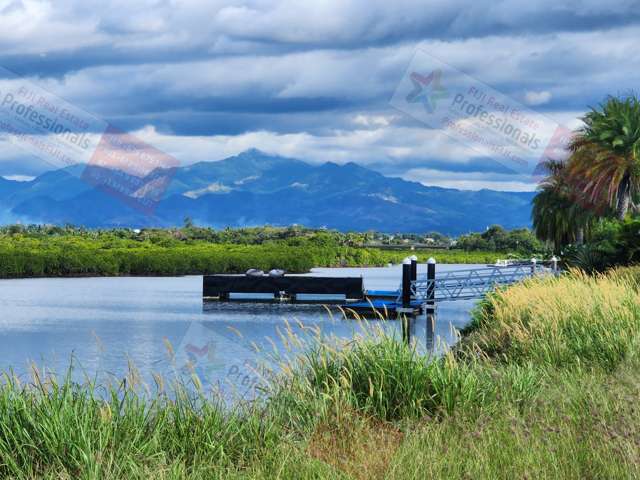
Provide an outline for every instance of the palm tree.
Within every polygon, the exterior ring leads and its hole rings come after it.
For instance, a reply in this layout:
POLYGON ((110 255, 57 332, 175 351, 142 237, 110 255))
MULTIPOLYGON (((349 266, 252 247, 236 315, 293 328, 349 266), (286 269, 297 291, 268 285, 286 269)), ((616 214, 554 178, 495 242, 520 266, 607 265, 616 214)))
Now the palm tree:
POLYGON ((556 253, 564 245, 575 243, 581 244, 584 240, 585 231, 589 231, 596 219, 596 213, 602 208, 598 205, 592 204, 574 187, 566 162, 548 160, 542 165, 549 175, 539 184, 538 191, 533 200, 532 216, 534 231, 541 240, 553 242, 556 253))
POLYGON ((610 205, 616 209, 616 216, 622 220, 633 205, 634 198, 640 191, 640 102, 634 94, 625 98, 608 97, 606 102, 597 109, 594 108, 582 118, 585 125, 579 130, 570 145, 571 155, 569 160, 571 173, 576 180, 583 183, 582 191, 595 202, 599 199, 605 197, 610 205))
POLYGON ((562 213, 566 211, 563 207, 563 199, 550 189, 541 189, 534 198, 532 212, 534 232, 539 239, 552 242, 554 246, 554 251, 559 251, 562 245, 568 244, 574 242, 574 229, 570 226, 570 222, 567 216, 562 213))

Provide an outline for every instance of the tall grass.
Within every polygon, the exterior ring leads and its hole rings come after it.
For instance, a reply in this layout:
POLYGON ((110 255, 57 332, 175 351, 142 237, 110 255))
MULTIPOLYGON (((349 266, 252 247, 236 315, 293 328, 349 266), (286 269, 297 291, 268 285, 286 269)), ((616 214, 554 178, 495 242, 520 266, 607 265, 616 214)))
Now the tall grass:
POLYGON ((311 415, 338 406, 386 421, 395 421, 405 419, 418 419, 426 415, 452 414, 456 409, 475 409, 482 406, 486 407, 504 392, 517 403, 533 395, 540 376, 539 371, 531 365, 513 365, 503 369, 489 368, 479 361, 460 361, 450 353, 440 360, 417 354, 415 349, 407 346, 393 338, 386 337, 376 342, 358 342, 348 349, 338 351, 322 346, 305 358, 302 367, 292 371, 292 375, 284 379, 275 398, 276 402, 285 401, 289 409, 300 412, 309 407, 311 415))
POLYGON ((618 272, 605 275, 589 276, 575 270, 566 276, 531 280, 491 295, 476 313, 474 325, 481 327, 466 337, 460 350, 463 354, 473 352, 511 363, 532 362, 549 367, 564 367, 573 366, 596 367, 611 370, 636 349, 640 324, 640 294, 634 281, 618 272))
POLYGON ((640 408, 636 408, 640 389, 640 361, 635 353, 640 329, 640 300, 637 287, 638 269, 626 269, 591 278, 575 271, 558 278, 535 279, 492 294, 475 312, 473 326, 457 347, 439 359, 430 358, 391 338, 378 335, 359 340, 339 349, 333 342, 317 343, 278 378, 268 398, 232 410, 198 392, 178 389, 171 395, 162 392, 151 398, 142 397, 123 385, 101 391, 95 384, 76 385, 67 378, 57 381, 37 375, 28 386, 7 375, 0 387, 0 477, 5 478, 441 478, 636 478, 640 477, 640 408))
POLYGON ((37 376, 32 384, 22 384, 14 377, 6 375, 0 392, 0 477, 35 478, 43 474, 96 478, 103 476, 118 478, 145 476, 158 469, 169 471, 175 469, 185 472, 197 471, 202 468, 223 472, 232 467, 236 469, 252 461, 266 448, 280 440, 278 424, 264 420, 258 409, 228 410, 219 401, 205 401, 192 391, 179 387, 173 390, 171 396, 160 393, 152 401, 124 385, 102 391, 93 384, 75 385, 68 376, 60 383, 50 378, 44 381, 37 376))

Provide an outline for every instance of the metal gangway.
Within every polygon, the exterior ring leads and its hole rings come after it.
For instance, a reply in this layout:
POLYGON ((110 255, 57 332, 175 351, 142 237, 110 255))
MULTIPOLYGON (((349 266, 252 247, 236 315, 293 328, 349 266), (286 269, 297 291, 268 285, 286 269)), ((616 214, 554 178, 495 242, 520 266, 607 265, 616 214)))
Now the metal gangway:
POLYGON ((498 287, 507 286, 534 276, 555 275, 558 271, 558 260, 554 257, 550 262, 539 262, 534 259, 527 261, 499 261, 494 265, 488 265, 484 267, 435 273, 435 261, 432 270, 432 279, 429 274, 416 275, 415 280, 411 280, 410 289, 412 299, 424 303, 461 300, 479 299, 498 287))

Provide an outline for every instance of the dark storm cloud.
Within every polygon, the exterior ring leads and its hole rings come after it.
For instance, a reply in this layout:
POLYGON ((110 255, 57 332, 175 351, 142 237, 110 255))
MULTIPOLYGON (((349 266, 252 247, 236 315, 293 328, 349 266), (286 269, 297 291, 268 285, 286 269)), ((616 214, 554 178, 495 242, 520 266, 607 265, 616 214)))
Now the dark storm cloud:
POLYGON ((277 114, 270 112, 259 113, 235 111, 174 111, 151 114, 128 116, 113 116, 109 118, 110 122, 124 130, 137 130, 149 125, 154 125, 159 132, 181 136, 236 135, 258 130, 267 130, 279 134, 285 134, 294 131, 312 132, 316 135, 326 135, 337 129, 348 129, 353 128, 353 123, 348 115, 330 112, 316 111, 288 112, 277 114))
POLYGON ((640 1, 607 2, 585 1, 562 2, 547 0, 526 3, 518 1, 443 1, 401 0, 394 2, 371 0, 337 0, 320 4, 295 0, 263 1, 192 2, 177 7, 170 2, 160 1, 149 7, 128 2, 62 1, 51 3, 48 9, 29 9, 21 1, 10 2, 0 14, 0 18, 30 21, 35 27, 50 28, 50 36, 65 28, 72 33, 72 26, 82 27, 80 40, 71 45, 47 38, 47 31, 40 30, 37 38, 9 31, 0 36, 1 44, 6 45, 0 58, 2 64, 25 75, 57 75, 95 66, 149 63, 172 63, 231 55, 275 55, 315 49, 335 49, 356 50, 429 40, 450 41, 491 36, 519 36, 615 29, 638 24, 640 20, 640 1))
MULTIPOLYGON (((609 93, 625 93, 640 84, 640 55, 636 46, 640 33, 640 2, 563 1, 545 0, 534 2, 507 1, 395 0, 272 1, 196 0, 181 3, 159 0, 149 4, 122 0, 37 2, 24 0, 0 3, 0 65, 29 78, 71 102, 131 132, 151 127, 170 149, 173 144, 185 163, 204 156, 201 151, 189 153, 190 137, 218 136, 214 142, 245 146, 251 141, 268 143, 252 146, 293 151, 300 157, 321 160, 323 150, 331 159, 359 161, 395 175, 417 167, 456 174, 508 175, 500 164, 485 158, 458 158, 463 150, 442 153, 427 126, 395 112, 387 103, 418 46, 530 107, 567 123, 609 93)), ((6 154, 0 160, 9 166, 6 154)))

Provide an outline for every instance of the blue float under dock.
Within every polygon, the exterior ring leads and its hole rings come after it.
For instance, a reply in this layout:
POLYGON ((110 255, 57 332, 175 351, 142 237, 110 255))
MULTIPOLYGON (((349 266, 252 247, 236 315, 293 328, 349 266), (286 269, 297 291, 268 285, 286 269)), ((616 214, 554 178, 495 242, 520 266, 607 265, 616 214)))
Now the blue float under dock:
POLYGON ((372 300, 377 299, 383 299, 387 300, 391 299, 395 300, 401 295, 399 290, 394 291, 382 290, 365 290, 365 297, 372 300))
MULTIPOLYGON (((352 302, 342 305, 341 308, 346 311, 351 311, 359 315, 366 316, 379 316, 379 315, 391 317, 392 315, 396 315, 397 311, 402 308, 402 303, 396 300, 397 294, 392 300, 382 299, 372 299, 368 301, 364 301, 352 302)), ((419 312, 422 304, 422 302, 413 300, 410 304, 409 308, 415 313, 419 312)))

